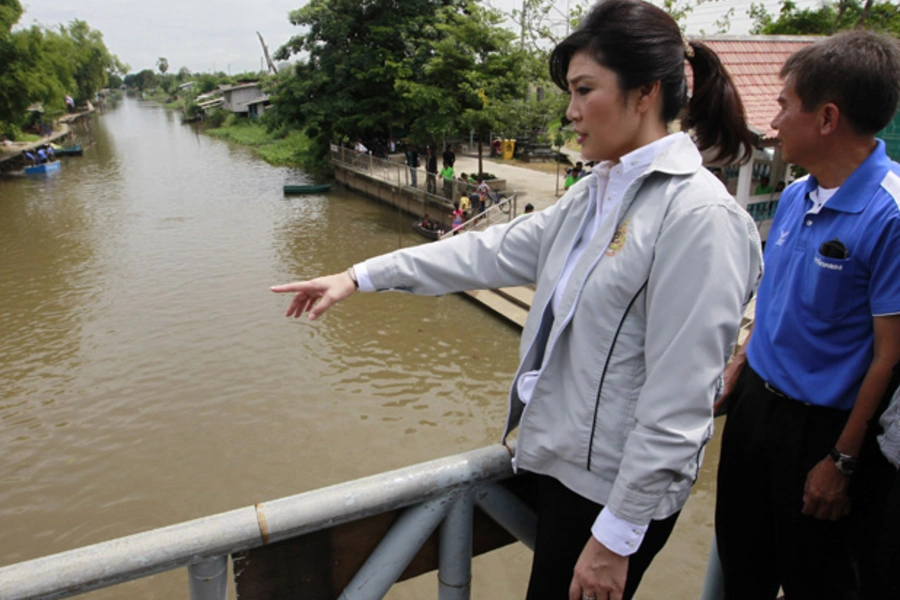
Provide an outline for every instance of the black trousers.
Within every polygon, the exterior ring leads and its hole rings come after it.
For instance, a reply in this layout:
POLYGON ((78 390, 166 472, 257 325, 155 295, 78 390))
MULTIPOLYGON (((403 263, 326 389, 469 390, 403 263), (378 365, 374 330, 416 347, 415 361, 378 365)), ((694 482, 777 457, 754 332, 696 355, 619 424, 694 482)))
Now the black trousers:
MULTIPOLYGON (((536 543, 530 580, 526 600, 567 600, 569 587, 572 581, 575 565, 591 534, 590 529, 603 506, 595 503, 571 491, 554 478, 539 475, 537 485, 537 509, 538 517, 536 543)), ((629 557, 629 561, 624 600, 631 600, 645 572, 655 556, 668 540, 680 512, 663 520, 652 521, 638 551, 629 557)))
POLYGON ((882 598, 900 598, 900 470, 894 473, 894 482, 887 497, 882 529, 880 539, 876 547, 876 563, 883 588, 882 598))
POLYGON ((858 528, 857 511, 839 521, 825 521, 802 515, 802 496, 808 472, 830 452, 846 422, 849 412, 805 404, 771 391, 748 363, 739 378, 724 429, 718 474, 716 513, 716 535, 724 574, 727 600, 774 600, 781 585, 787 600, 857 599, 859 587, 852 546, 853 529, 858 528))

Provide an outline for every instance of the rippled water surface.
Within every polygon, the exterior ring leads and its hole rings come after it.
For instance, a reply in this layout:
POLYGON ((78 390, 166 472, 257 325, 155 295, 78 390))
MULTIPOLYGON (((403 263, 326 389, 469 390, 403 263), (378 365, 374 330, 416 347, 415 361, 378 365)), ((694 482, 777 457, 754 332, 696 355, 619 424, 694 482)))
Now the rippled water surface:
MULTIPOLYGON (((271 284, 340 270, 365 257, 419 242, 404 216, 339 188, 325 196, 282 196, 281 185, 309 181, 303 172, 269 166, 244 149, 201 135, 161 108, 128 98, 92 121, 95 142, 81 158, 68 158, 60 171, 46 178, 0 177, 0 445, 0 566, 295 493, 497 442, 505 415, 505 394, 516 365, 517 331, 461 297, 421 298, 402 294, 356 295, 316 323, 282 318, 288 300, 267 291, 271 284)), ((697 590, 710 534, 709 491, 699 489, 700 508, 687 511, 671 554, 697 553, 690 560, 661 561, 656 586, 672 598, 672 581, 697 590)), ((475 561, 475 597, 516 598, 525 588, 530 556, 518 546, 475 561)), ((181 570, 87 596, 98 599, 187 597, 186 574, 181 570)), ((392 590, 395 598, 436 597, 432 578, 392 590)))

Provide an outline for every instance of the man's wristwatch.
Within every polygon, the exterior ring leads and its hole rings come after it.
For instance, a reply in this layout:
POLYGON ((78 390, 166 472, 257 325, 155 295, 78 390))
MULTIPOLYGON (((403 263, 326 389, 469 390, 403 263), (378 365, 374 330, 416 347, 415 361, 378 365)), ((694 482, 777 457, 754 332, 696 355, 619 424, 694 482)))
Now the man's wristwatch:
POLYGON ((834 460, 835 465, 839 472, 848 476, 853 475, 857 467, 858 461, 856 458, 839 452, 835 446, 829 452, 830 457, 834 460))
POLYGON ((351 266, 351 267, 347 269, 347 273, 353 282, 357 290, 359 286, 357 275, 356 275, 354 267, 351 266))

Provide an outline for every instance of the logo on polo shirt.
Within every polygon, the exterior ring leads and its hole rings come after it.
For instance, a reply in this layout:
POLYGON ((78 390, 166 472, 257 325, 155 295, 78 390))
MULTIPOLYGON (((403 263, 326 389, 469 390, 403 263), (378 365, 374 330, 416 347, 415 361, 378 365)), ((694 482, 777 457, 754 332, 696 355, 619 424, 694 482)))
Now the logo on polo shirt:
POLYGON ((814 259, 816 265, 820 267, 836 271, 840 271, 843 270, 843 265, 828 263, 822 260, 817 256, 814 259))
POLYGON ((775 245, 778 246, 783 246, 790 232, 789 230, 785 229, 783 229, 780 233, 777 241, 775 245))

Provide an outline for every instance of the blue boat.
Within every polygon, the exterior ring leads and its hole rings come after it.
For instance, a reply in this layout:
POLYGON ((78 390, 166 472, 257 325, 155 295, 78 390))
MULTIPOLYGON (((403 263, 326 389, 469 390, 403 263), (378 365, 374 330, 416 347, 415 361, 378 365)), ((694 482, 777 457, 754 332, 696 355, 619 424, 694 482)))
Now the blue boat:
POLYGON ((25 167, 24 171, 26 175, 43 174, 61 169, 59 160, 51 162, 35 165, 25 167))

